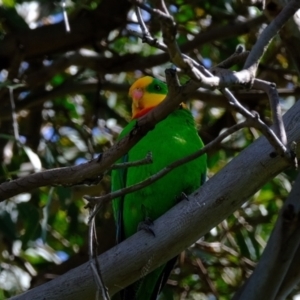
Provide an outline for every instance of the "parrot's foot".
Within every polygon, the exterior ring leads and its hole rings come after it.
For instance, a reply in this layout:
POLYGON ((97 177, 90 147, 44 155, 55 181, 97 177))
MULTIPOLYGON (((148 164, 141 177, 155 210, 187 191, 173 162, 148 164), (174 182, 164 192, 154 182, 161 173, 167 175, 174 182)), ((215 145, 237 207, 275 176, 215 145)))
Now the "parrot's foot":
POLYGON ((183 200, 185 200, 189 201, 189 197, 185 194, 187 193, 182 192, 180 195, 180 196, 177 197, 177 203, 178 203, 183 200))
POLYGON ((156 236, 155 233, 151 227, 152 225, 153 227, 154 223, 151 219, 147 217, 145 220, 145 221, 139 223, 138 227, 138 231, 143 230, 144 230, 149 233, 153 235, 154 237, 156 236))

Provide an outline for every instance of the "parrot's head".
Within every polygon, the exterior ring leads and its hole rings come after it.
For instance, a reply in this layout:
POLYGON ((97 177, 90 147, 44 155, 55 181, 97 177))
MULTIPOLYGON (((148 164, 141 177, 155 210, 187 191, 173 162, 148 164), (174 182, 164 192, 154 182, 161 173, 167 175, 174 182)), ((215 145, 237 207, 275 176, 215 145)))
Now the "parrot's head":
POLYGON ((168 93, 168 89, 166 84, 159 80, 149 76, 146 76, 139 79, 133 83, 129 90, 129 95, 132 99, 132 118, 135 119, 140 117, 148 112, 162 102, 168 93))

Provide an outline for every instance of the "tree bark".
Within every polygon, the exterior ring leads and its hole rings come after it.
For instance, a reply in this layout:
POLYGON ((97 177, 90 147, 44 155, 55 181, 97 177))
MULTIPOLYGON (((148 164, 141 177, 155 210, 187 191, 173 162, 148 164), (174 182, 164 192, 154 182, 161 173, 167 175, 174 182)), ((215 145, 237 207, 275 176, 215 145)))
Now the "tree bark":
MULTIPOLYGON (((265 138, 261 137, 235 158, 218 173, 209 180, 198 190, 189 196, 189 201, 183 200, 155 222, 153 229, 156 234, 156 238, 142 230, 130 238, 100 256, 99 260, 103 277, 110 293, 113 294, 138 279, 146 270, 151 271, 179 253, 193 243, 237 209, 267 182, 281 172, 290 166, 290 162, 279 156, 272 158, 270 153, 274 151, 265 138)), ((54 299, 94 299, 96 288, 88 262, 47 283, 10 299, 54 299)), ((298 102, 285 114, 284 118, 289 144, 293 141, 300 143, 300 102, 298 102)), ((300 151, 298 147, 297 156, 300 159, 300 151)))

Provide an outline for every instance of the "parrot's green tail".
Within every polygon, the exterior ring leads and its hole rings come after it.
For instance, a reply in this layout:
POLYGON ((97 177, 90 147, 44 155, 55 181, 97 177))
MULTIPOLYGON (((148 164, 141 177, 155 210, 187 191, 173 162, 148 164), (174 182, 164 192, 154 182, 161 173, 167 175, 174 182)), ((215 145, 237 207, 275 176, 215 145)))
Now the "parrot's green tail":
POLYGON ((158 268, 139 280, 124 289, 124 290, 120 291, 120 295, 119 298, 113 298, 113 300, 156 300, 159 294, 166 283, 169 276, 175 264, 177 256, 169 261, 164 265, 158 268))

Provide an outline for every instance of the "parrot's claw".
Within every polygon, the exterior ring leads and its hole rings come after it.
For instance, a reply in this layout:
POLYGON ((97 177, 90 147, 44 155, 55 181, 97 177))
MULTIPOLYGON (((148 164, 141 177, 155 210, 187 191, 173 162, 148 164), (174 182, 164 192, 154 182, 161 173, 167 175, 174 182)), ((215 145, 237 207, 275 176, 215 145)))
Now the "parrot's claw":
POLYGON ((186 200, 189 201, 189 197, 185 194, 187 193, 182 192, 181 194, 181 198, 182 200, 186 200))
POLYGON ((139 223, 138 227, 138 231, 143 230, 144 230, 149 233, 153 235, 154 237, 156 236, 155 233, 151 227, 152 225, 153 227, 154 223, 151 219, 147 217, 145 220, 145 221, 139 223))

